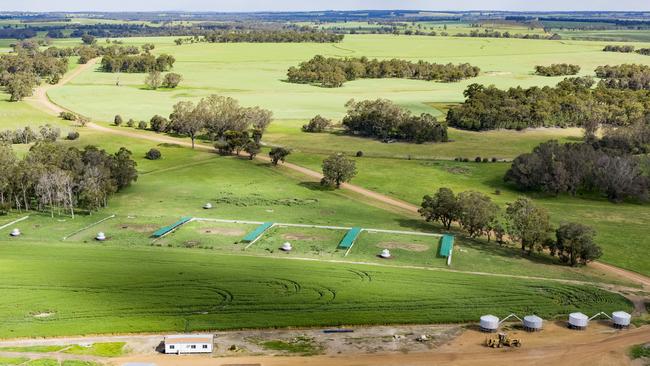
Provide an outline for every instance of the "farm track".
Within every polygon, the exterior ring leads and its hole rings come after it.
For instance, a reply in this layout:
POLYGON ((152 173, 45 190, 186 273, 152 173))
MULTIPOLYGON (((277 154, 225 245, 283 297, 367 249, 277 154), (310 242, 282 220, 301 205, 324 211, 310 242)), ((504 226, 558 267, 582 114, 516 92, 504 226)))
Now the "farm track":
MULTIPOLYGON (((38 108, 55 115, 68 110, 56 104, 48 98, 47 92, 52 88, 64 85, 82 73, 94 67, 100 59, 96 58, 68 73, 55 85, 43 85, 36 88, 34 96, 26 99, 26 101, 38 108)), ((343 183, 342 188, 365 197, 411 214, 418 214, 418 206, 353 184, 343 183)), ((90 122, 86 127, 102 132, 131 138, 178 145, 188 147, 193 147, 190 142, 179 139, 146 132, 134 132, 106 127, 90 122)), ((639 284, 646 290, 650 290, 650 278, 635 272, 599 262, 594 262, 591 264, 602 270, 611 274, 624 277, 629 280, 639 284)), ((321 173, 292 163, 284 163, 282 166, 293 171, 319 181, 323 176, 321 173)), ((196 143, 194 148, 214 152, 214 146, 196 143)), ((257 155, 256 159, 268 163, 272 162, 269 157, 257 155)), ((607 286, 612 290, 612 285, 600 284, 607 286)))

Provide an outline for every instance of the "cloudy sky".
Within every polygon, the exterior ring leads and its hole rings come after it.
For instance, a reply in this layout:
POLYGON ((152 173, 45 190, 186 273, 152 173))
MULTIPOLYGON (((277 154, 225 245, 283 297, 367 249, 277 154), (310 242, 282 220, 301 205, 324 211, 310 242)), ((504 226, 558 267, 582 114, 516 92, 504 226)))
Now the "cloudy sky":
POLYGON ((601 10, 650 11, 650 0, 503 0, 373 0, 320 0, 316 1, 302 0, 158 0, 25 0, 18 1, 11 0, 0 0, 0 11, 87 11, 91 10, 100 11, 151 11, 174 10, 201 11, 295 11, 318 10, 391 9, 454 10, 517 10, 521 11, 540 10, 601 10))

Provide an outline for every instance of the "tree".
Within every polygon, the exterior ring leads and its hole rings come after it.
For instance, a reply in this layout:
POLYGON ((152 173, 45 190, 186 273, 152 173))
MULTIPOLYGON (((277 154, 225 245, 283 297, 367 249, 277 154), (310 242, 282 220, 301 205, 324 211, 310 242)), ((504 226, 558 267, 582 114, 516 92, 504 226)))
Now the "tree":
POLYGON ((496 204, 492 202, 490 197, 479 192, 471 191, 467 191, 458 194, 458 219, 463 229, 467 231, 471 237, 477 237, 484 233, 488 233, 490 228, 496 220, 499 212, 499 208, 496 204))
POLYGON ((251 160, 253 160, 257 154, 261 153, 261 145, 253 140, 251 140, 246 143, 244 147, 244 151, 249 154, 250 161, 251 160))
POLYGON ((9 74, 5 82, 4 83, 6 91, 10 96, 10 101, 14 102, 22 100, 25 97, 33 95, 33 89, 38 85, 38 81, 35 75, 29 73, 19 72, 20 73, 9 74))
POLYGON ((191 139, 193 150, 195 147, 195 140, 198 133, 204 128, 205 124, 204 120, 199 115, 198 117, 193 103, 188 101, 183 101, 174 105, 172 114, 170 114, 170 119, 173 129, 182 134, 188 135, 191 139))
POLYGON ((336 188, 340 188, 340 185, 345 182, 349 182, 357 173, 355 161, 347 158, 342 154, 334 154, 325 159, 322 164, 323 176, 320 184, 327 185, 335 185, 336 188))
POLYGON ((552 253, 557 253, 561 260, 573 266, 580 264, 585 264, 599 258, 602 254, 601 248, 594 243, 595 232, 591 227, 577 223, 568 223, 560 226, 556 231, 556 241, 555 245, 552 249, 552 253))
POLYGON ((152 130, 158 132, 164 132, 168 129, 169 121, 165 118, 159 115, 156 115, 152 117, 150 121, 150 125, 152 130))
POLYGON ((122 119, 121 115, 116 115, 114 118, 114 125, 116 126, 120 126, 123 122, 123 117, 122 119))
POLYGON ((82 41, 85 45, 91 45, 95 43, 95 37, 86 33, 81 37, 82 41))
POLYGON ((451 227, 452 222, 457 220, 459 216, 460 210, 458 199, 452 190, 448 188, 442 187, 432 196, 424 195, 421 207, 418 211, 424 217, 426 221, 439 221, 448 231, 451 227))
POLYGON ((522 197, 511 203, 507 203, 506 216, 508 220, 507 227, 508 234, 514 239, 520 241, 522 251, 528 250, 529 255, 535 249, 540 250, 546 242, 549 237, 549 233, 551 230, 550 218, 546 210, 535 206, 529 198, 522 197))
POLYGON ((149 72, 145 79, 145 84, 151 89, 155 90, 159 88, 162 84, 163 82, 161 78, 161 74, 160 71, 159 71, 154 70, 149 72))
POLYGON ((331 120, 325 118, 320 115, 317 115, 309 121, 308 125, 302 125, 302 130, 305 132, 319 133, 325 131, 331 124, 331 120))
POLYGON ((137 168, 136 170, 137 163, 131 159, 132 153, 128 149, 121 147, 118 152, 116 152, 113 158, 113 164, 111 168, 111 177, 116 181, 118 191, 129 186, 133 182, 137 181, 138 177, 137 168))
POLYGON ((164 77, 162 84, 165 88, 175 88, 179 85, 182 80, 182 76, 180 74, 176 73, 167 73, 164 77))
POLYGON ((4 211, 9 204, 7 201, 10 195, 9 190, 12 183, 12 175, 17 163, 17 158, 10 145, 6 144, 0 143, 0 212, 4 211))
POLYGON ((283 162, 284 163, 286 158, 291 152, 290 150, 282 147, 274 147, 270 150, 269 154, 272 164, 277 166, 279 162, 283 162))
POLYGON ((247 131, 226 131, 223 137, 225 142, 228 146, 228 150, 232 152, 233 150, 238 156, 250 139, 247 131))

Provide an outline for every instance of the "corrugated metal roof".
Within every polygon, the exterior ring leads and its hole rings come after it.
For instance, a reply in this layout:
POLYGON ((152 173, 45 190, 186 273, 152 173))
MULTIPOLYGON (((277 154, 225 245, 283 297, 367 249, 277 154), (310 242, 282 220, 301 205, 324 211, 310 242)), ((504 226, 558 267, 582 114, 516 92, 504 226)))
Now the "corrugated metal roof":
POLYGON ((440 253, 439 251, 440 256, 444 257, 448 257, 450 256, 453 249, 454 240, 454 236, 452 235, 443 235, 442 239, 441 240, 440 253))
POLYGON ((362 228, 358 227, 354 227, 349 230, 341 241, 339 245, 339 248, 345 249, 349 249, 353 244, 359 235, 362 229, 362 228))
POLYGON ((259 226, 254 230, 245 236, 242 240, 245 242, 251 242, 258 238, 259 236, 271 227, 275 223, 269 222, 265 222, 265 223, 259 226))
POLYGON ((191 217, 184 217, 179 220, 179 221, 175 223, 161 228, 152 234, 153 237, 157 238, 162 236, 182 225, 186 223, 192 219, 191 217))

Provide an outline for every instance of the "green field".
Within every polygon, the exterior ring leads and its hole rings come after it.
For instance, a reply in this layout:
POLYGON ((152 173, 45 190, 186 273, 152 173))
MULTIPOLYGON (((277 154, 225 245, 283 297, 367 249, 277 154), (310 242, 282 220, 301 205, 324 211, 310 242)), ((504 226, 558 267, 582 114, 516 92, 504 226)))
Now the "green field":
POLYGON ((96 247, 58 244, 4 243, 0 248, 0 285, 4 295, 0 301, 1 337, 42 336, 97 333, 174 331, 289 326, 317 326, 351 324, 415 323, 475 321, 481 314, 492 313, 503 316, 511 312, 526 313, 533 312, 546 317, 577 310, 589 313, 630 308, 630 304, 620 296, 590 287, 443 272, 409 269, 217 255, 183 249, 143 248, 96 247))
MULTIPOLYGON (((50 97, 58 103, 83 114, 107 121, 119 112, 124 118, 148 119, 155 114, 168 115, 174 103, 188 99, 195 100, 210 94, 228 95, 238 99, 245 105, 257 105, 272 110, 277 119, 308 119, 317 114, 332 118, 339 118, 343 115, 345 102, 351 98, 364 99, 382 97, 391 99, 417 112, 440 113, 427 102, 459 102, 463 100, 462 92, 470 83, 494 84, 500 87, 544 85, 555 85, 562 77, 545 77, 533 75, 534 65, 566 62, 581 65, 583 74, 592 74, 596 66, 607 64, 632 63, 650 64, 650 58, 636 54, 601 52, 605 43, 573 41, 541 41, 517 39, 488 39, 444 37, 376 35, 348 35, 341 44, 192 44, 180 46, 173 45, 173 37, 122 39, 127 44, 156 43, 155 53, 170 53, 177 59, 174 71, 183 75, 184 80, 178 89, 152 91, 144 88, 144 74, 116 74, 97 72, 85 73, 66 86, 51 92, 50 97), (415 80, 391 79, 364 79, 346 83, 344 87, 330 89, 284 82, 287 69, 317 54, 336 57, 396 58, 444 63, 468 62, 483 69, 481 76, 456 83, 438 83, 415 80), (120 87, 114 86, 119 77, 120 87)), ((61 40, 61 45, 70 45, 71 39, 61 40)))

